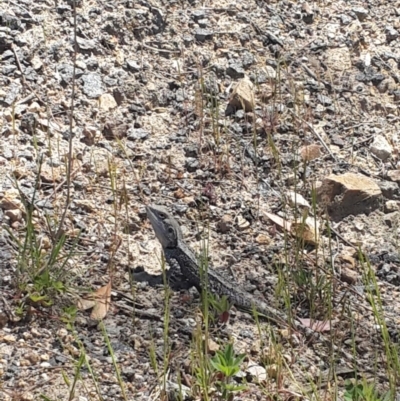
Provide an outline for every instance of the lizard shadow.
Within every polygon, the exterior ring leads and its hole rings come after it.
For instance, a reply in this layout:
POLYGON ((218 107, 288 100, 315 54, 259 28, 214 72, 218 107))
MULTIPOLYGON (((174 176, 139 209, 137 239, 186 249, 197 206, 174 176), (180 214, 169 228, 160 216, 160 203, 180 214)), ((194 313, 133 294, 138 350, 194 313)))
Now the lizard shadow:
POLYGON ((174 274, 173 276, 169 274, 169 270, 166 271, 165 278, 163 273, 157 274, 156 275, 146 272, 142 266, 139 266, 131 270, 131 275, 134 282, 147 282, 150 287, 156 287, 164 284, 164 279, 166 279, 169 286, 170 286, 173 291, 187 290, 194 286, 181 274, 174 274))

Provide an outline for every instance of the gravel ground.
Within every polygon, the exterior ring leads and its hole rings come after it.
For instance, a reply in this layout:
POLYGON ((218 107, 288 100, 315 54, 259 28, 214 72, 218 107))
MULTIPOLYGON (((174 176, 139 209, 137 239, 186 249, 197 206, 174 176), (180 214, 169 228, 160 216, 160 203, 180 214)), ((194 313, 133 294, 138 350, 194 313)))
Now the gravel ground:
MULTIPOLYGON (((104 322, 120 367, 129 400, 159 399, 154 390, 157 377, 148 351, 154 346, 158 363, 162 364, 164 291, 139 282, 135 287, 136 315, 132 317, 133 303, 123 295, 131 295, 129 272, 137 267, 151 273, 160 272, 160 249, 145 215, 144 205, 151 203, 166 205, 182 224, 186 241, 198 251, 205 236, 209 239, 209 254, 213 265, 259 297, 264 297, 282 309, 282 300, 275 296, 279 280, 273 261, 279 261, 294 271, 302 265, 315 274, 316 247, 308 246, 300 262, 295 254, 296 242, 286 237, 268 213, 295 219, 294 207, 288 207, 284 195, 294 190, 312 204, 312 188, 324 188, 327 176, 354 173, 360 188, 350 191, 350 202, 342 203, 335 192, 337 206, 327 218, 321 201, 316 205, 318 222, 329 219, 335 234, 331 243, 327 231, 321 228, 320 250, 332 249, 334 257, 321 257, 334 268, 336 287, 332 298, 335 340, 350 355, 354 353, 361 370, 373 375, 382 389, 388 385, 379 332, 362 281, 362 269, 354 256, 354 246, 375 254, 397 251, 400 202, 399 121, 400 3, 386 1, 264 2, 126 0, 117 2, 77 1, 77 50, 74 70, 74 17, 72 1, 3 0, 0 4, 0 218, 5 242, 10 233, 23 240, 26 229, 26 214, 22 202, 34 200, 33 222, 44 258, 51 247, 52 230, 64 211, 66 196, 66 161, 70 136, 71 97, 75 81, 71 193, 72 201, 63 226, 70 244, 78 238, 78 245, 64 268, 71 291, 50 309, 32 305, 22 318, 16 318, 16 310, 25 304, 26 289, 15 286, 17 273, 15 252, 4 243, 1 251, 0 350, 0 399, 34 400, 42 393, 53 400, 67 400, 71 390, 62 377, 65 373, 72 381, 81 343, 90 359, 104 400, 123 400, 109 352, 98 324, 84 311, 77 313, 75 338, 60 317, 62 308, 71 303, 88 288, 98 289, 112 279, 112 303, 104 322), (241 97, 236 86, 241 81, 251 87, 249 105, 236 100, 241 97), (344 299, 354 313, 352 322, 340 317, 344 299), (316 150, 317 156, 306 162, 306 150, 316 150), (360 211, 353 208, 359 194, 363 194, 360 211), (356 337, 353 342, 350 326, 355 325, 356 337), (365 207, 365 198, 378 200, 365 207), (374 194, 368 185, 376 185, 374 194)), ((283 357, 292 374, 283 374, 280 382, 271 372, 261 385, 252 382, 240 400, 266 399, 266 395, 279 393, 282 400, 298 394, 331 367, 331 353, 318 341, 308 341, 298 333, 287 337, 280 332, 283 357)), ((190 376, 190 345, 199 316, 199 296, 192 291, 173 293, 169 337, 171 343, 170 380, 176 383, 178 371, 190 376)), ((214 341, 234 338, 236 352, 245 352, 258 367, 262 362, 263 346, 252 318, 237 311, 227 326, 213 330, 214 341)), ((400 272, 398 262, 373 263, 384 307, 384 314, 394 341, 398 341, 400 272)), ((73 400, 100 399, 88 371, 84 369, 73 400)), ((341 396, 351 359, 340 354, 335 368, 345 371, 336 382, 341 396)), ((299 318, 311 317, 305 300, 298 294, 290 295, 299 318)), ((321 385, 322 395, 330 385, 321 385)))

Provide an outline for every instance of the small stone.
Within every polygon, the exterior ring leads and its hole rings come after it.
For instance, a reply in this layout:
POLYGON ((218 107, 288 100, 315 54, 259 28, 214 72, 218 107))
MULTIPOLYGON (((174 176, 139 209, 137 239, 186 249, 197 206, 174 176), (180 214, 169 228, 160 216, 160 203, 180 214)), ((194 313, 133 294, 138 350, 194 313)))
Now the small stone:
POLYGON ((397 39, 399 35, 399 33, 395 28, 391 26, 387 26, 385 29, 386 38, 389 43, 392 41, 397 39))
POLYGON ((39 57, 34 57, 31 61, 32 68, 36 71, 40 71, 43 66, 43 64, 39 57))
POLYGON ((240 80, 233 90, 232 94, 229 101, 229 105, 236 109, 243 109, 246 111, 253 111, 255 105, 254 90, 253 92, 254 85, 247 77, 240 80))
POLYGON ((127 62, 126 62, 128 70, 134 73, 136 73, 140 71, 141 70, 141 66, 140 65, 137 61, 133 60, 127 60, 127 62))
POLYGON ((257 382, 261 382, 266 380, 267 376, 267 372, 265 368, 252 362, 248 367, 246 370, 247 373, 253 377, 254 377, 257 382))
POLYGON ((191 14, 192 19, 197 22, 198 21, 205 18, 206 16, 206 11, 202 9, 197 9, 199 10, 193 10, 191 14))
POLYGON ((213 32, 209 30, 202 28, 198 28, 195 33, 195 39, 201 42, 203 42, 207 40, 211 40, 213 36, 213 32))
POLYGON ((19 209, 13 209, 9 210, 6 210, 4 214, 6 216, 10 219, 11 223, 13 223, 17 221, 21 221, 22 219, 22 211, 19 209))
POLYGON ((16 337, 13 335, 6 335, 3 337, 3 341, 7 343, 15 343, 16 341, 16 337))
POLYGON ((0 207, 4 210, 22 209, 23 205, 20 199, 18 190, 10 189, 5 192, 4 195, 0 201, 0 207))
POLYGON ((91 213, 95 211, 96 209, 95 205, 89 200, 85 199, 77 199, 79 200, 74 200, 74 203, 76 207, 81 209, 85 211, 86 212, 91 213))
POLYGON ((256 242, 260 245, 269 245, 271 242, 271 238, 268 236, 264 234, 259 234, 255 239, 256 242))
POLYGON ((399 186, 396 182, 388 181, 384 180, 386 181, 378 181, 378 185, 380 188, 384 197, 385 198, 391 200, 399 200, 400 198, 400 190, 399 186))
POLYGON ((400 210, 399 203, 398 201, 392 200, 388 200, 387 202, 386 200, 384 211, 386 212, 384 213, 389 213, 393 212, 398 211, 400 210))
POLYGON ((245 71, 243 67, 242 63, 241 63, 237 61, 232 61, 229 65, 226 71, 226 74, 234 79, 236 79, 243 78, 245 75, 245 71))
POLYGON ((383 135, 380 135, 376 136, 373 142, 370 147, 370 151, 377 157, 383 161, 387 160, 391 155, 392 153, 392 148, 388 141, 387 140, 383 135))
POLYGON ((48 362, 42 362, 40 365, 40 367, 45 368, 51 368, 51 364, 48 362))
POLYGON ((207 344, 208 351, 212 354, 213 354, 220 349, 220 347, 215 341, 210 338, 209 337, 207 344))
POLYGON ((226 233, 230 231, 232 227, 232 225, 233 219, 231 215, 224 215, 221 219, 217 224, 217 230, 222 233, 226 233))
POLYGON ((92 98, 96 98, 100 97, 103 93, 102 81, 100 75, 96 73, 88 73, 90 74, 86 74, 82 75, 82 80, 84 84, 83 87, 83 91, 88 97, 92 98))
POLYGON ((35 364, 39 362, 40 360, 40 356, 35 352, 30 352, 26 354, 25 357, 27 359, 33 364, 35 364))
POLYGON ((87 51, 93 51, 97 49, 98 47, 95 41, 94 40, 90 40, 79 37, 78 38, 77 36, 76 41, 80 50, 87 51))
POLYGON ((140 128, 130 128, 127 132, 127 139, 132 141, 137 140, 145 140, 149 137, 149 133, 145 130, 140 128))
POLYGON ((99 103, 100 109, 104 112, 108 112, 108 111, 117 107, 117 103, 114 98, 113 95, 106 93, 104 94, 102 94, 99 99, 99 103))
POLYGON ((300 155, 304 162, 305 161, 311 161, 318 158, 322 155, 322 153, 320 145, 315 144, 311 144, 306 146, 301 147, 299 151, 300 155))
POLYGON ((251 226, 250 225, 249 221, 244 218, 243 216, 239 215, 236 219, 236 224, 239 230, 244 230, 251 226))
POLYGON ((391 228, 396 226, 397 228, 398 226, 400 213, 396 211, 396 212, 389 213, 384 215, 384 221, 387 226, 391 228))
POLYGON ((28 106, 27 111, 29 112, 36 113, 40 111, 41 109, 40 105, 36 102, 33 102, 28 106))
POLYGON ((347 283, 353 285, 357 282, 358 278, 358 276, 357 272, 346 267, 342 267, 340 273, 341 271, 341 275, 340 277, 342 281, 347 283))
POLYGON ((362 7, 354 7, 352 10, 356 15, 359 20, 359 21, 363 21, 367 18, 368 14, 368 10, 366 8, 362 7))
POLYGON ((390 180, 394 182, 400 183, 400 170, 391 170, 389 171, 388 171, 387 175, 390 180))

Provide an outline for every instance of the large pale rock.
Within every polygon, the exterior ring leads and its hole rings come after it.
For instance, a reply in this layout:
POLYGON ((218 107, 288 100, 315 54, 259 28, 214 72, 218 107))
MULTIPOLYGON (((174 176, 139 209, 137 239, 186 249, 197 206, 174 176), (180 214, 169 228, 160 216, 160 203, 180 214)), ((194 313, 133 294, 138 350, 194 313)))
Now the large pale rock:
POLYGON ((346 173, 342 175, 331 175, 325 178, 317 191, 318 201, 320 205, 326 207, 328 213, 334 221, 338 221, 349 215, 357 215, 363 213, 368 214, 379 207, 379 200, 381 196, 381 191, 378 185, 371 179, 362 175, 353 173, 346 173))

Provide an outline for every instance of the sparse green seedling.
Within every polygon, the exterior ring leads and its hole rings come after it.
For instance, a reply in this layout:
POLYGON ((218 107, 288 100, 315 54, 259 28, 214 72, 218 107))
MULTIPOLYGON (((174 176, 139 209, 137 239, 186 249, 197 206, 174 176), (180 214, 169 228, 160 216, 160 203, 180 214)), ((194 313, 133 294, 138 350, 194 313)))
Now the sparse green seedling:
POLYGON ((243 384, 239 385, 233 382, 234 376, 239 372, 241 364, 246 356, 246 354, 235 354, 232 343, 228 343, 223 350, 217 351, 210 361, 210 365, 217 379, 215 385, 221 393, 221 399, 228 400, 232 399, 232 393, 246 389, 246 385, 243 384))
POLYGON ((222 323, 226 323, 229 318, 229 311, 232 306, 228 299, 225 295, 221 297, 218 297, 210 293, 208 295, 208 301, 211 313, 209 316, 214 322, 220 320, 218 321, 222 323))
POLYGON ((345 384, 345 388, 344 399, 346 401, 389 401, 393 399, 393 392, 389 391, 382 393, 379 392, 376 387, 374 383, 368 383, 364 377, 361 382, 356 380, 347 380, 345 384))

